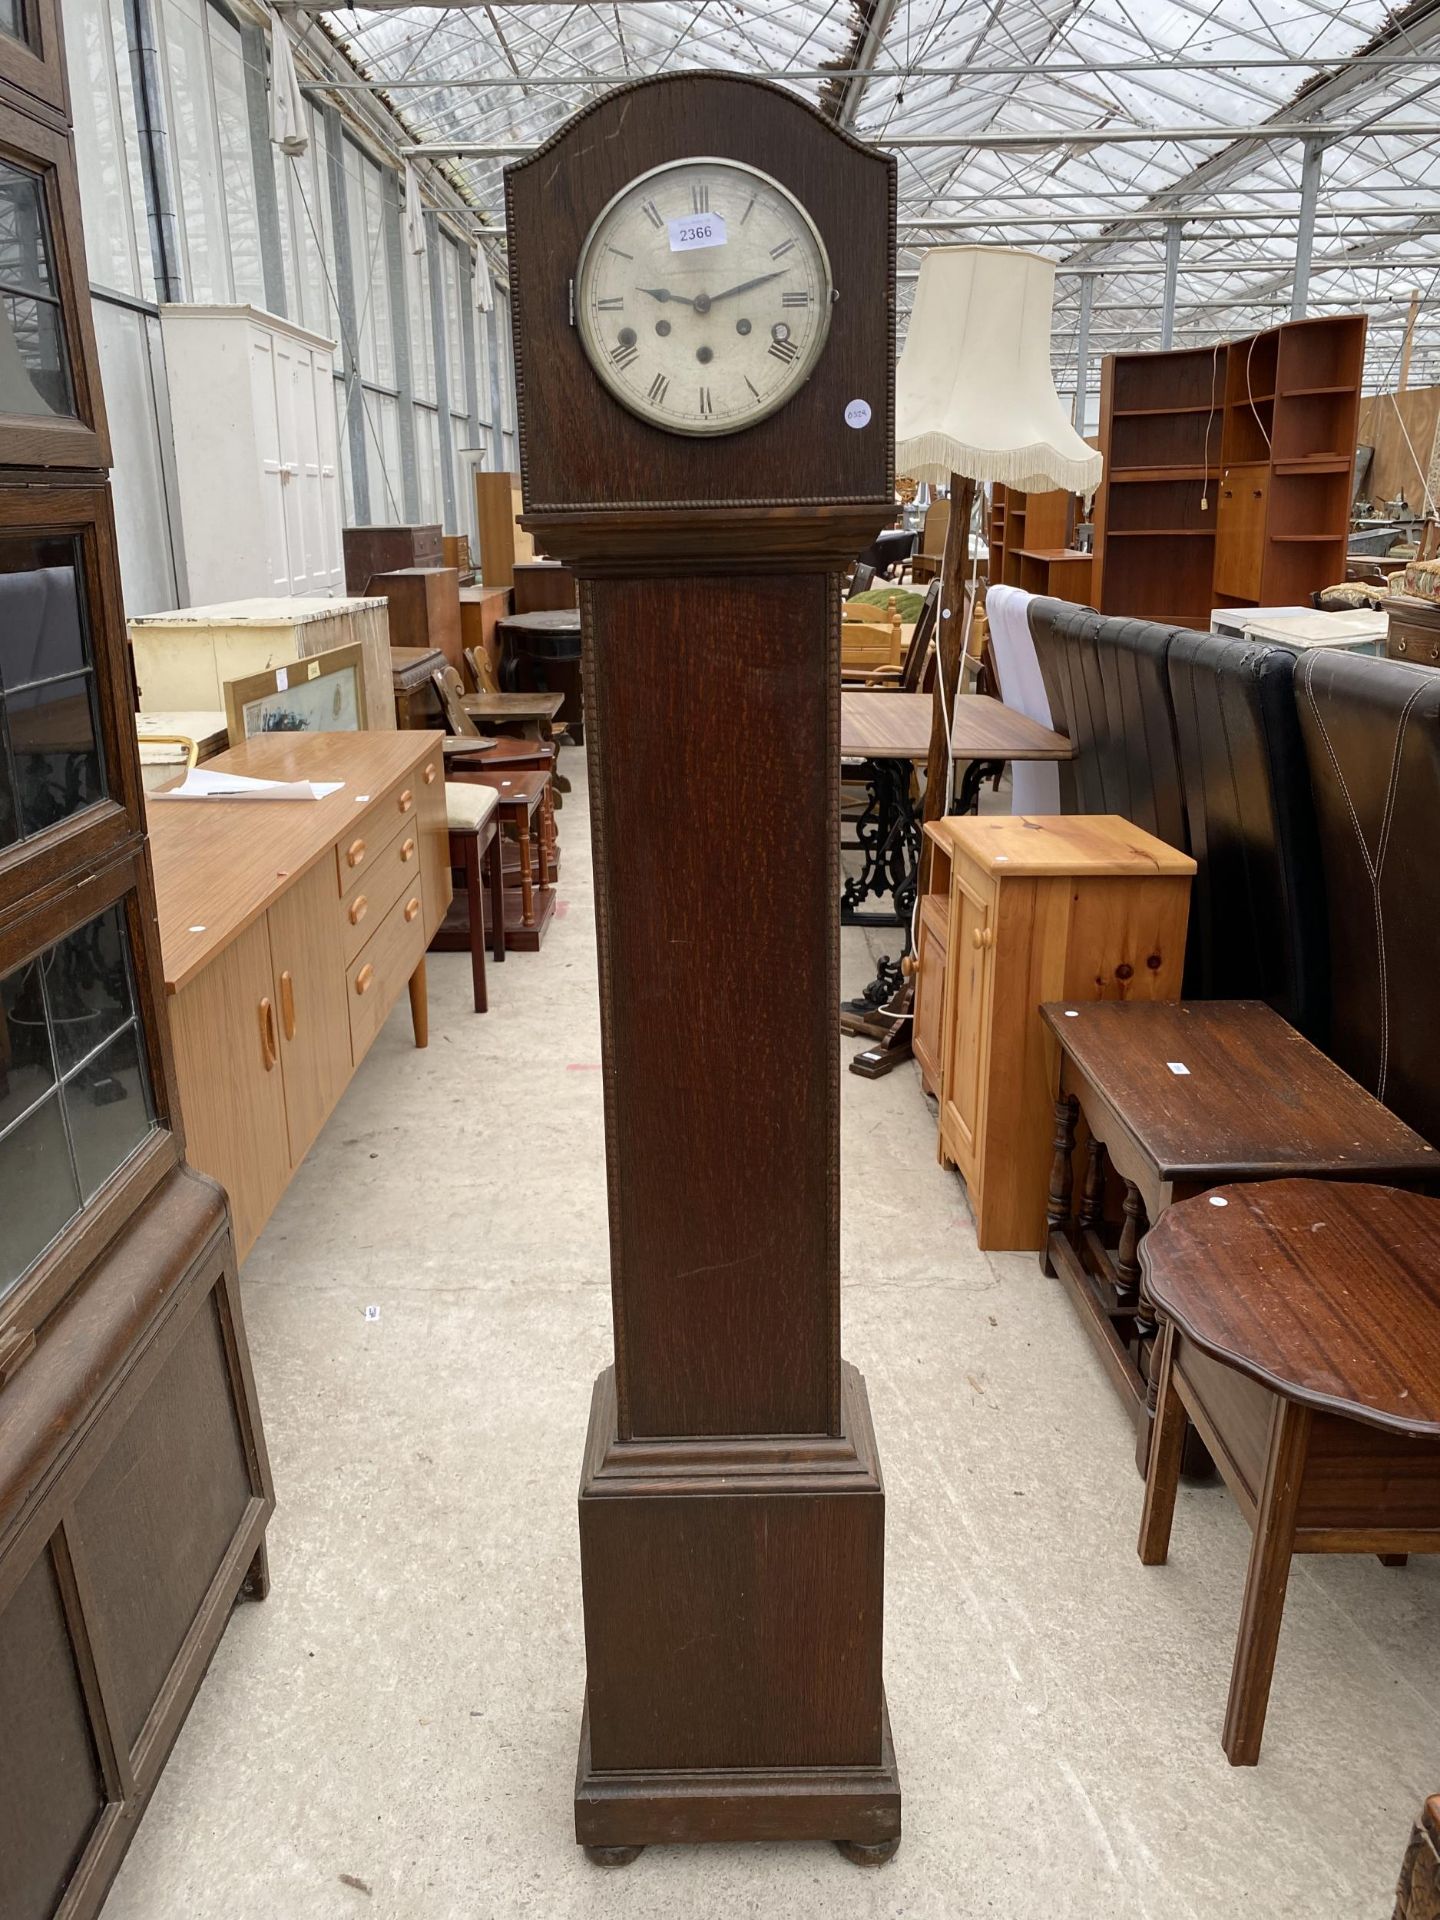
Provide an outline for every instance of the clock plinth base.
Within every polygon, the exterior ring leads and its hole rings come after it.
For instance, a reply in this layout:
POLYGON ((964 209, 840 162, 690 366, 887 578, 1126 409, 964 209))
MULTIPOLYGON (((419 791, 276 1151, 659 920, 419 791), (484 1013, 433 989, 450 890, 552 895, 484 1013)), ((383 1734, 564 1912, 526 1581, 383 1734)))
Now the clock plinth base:
POLYGON ((707 1840, 826 1839, 874 1850, 899 1839, 900 1793, 881 1679, 884 1495, 863 1380, 854 1367, 842 1367, 842 1434, 619 1440, 613 1367, 596 1380, 579 1503, 588 1676, 576 1792, 576 1836, 582 1846, 609 1848, 707 1840))
POLYGON ((576 1837, 593 1863, 606 1867, 627 1865, 649 1845, 732 1841, 831 1840, 854 1865, 881 1865, 893 1858, 900 1844, 901 1795, 887 1712, 882 1695, 880 1761, 875 1767, 820 1767, 773 1769, 596 1771, 591 1764, 589 1702, 584 1709, 575 1792, 576 1837))

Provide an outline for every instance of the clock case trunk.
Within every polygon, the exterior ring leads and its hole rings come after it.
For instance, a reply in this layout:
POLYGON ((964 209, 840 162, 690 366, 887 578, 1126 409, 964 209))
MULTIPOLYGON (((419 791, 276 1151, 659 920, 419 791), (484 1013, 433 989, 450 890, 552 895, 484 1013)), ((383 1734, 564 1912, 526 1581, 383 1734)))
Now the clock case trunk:
POLYGON ((629 87, 591 107, 506 179, 527 528, 580 578, 600 977, 615 1361, 595 1383, 578 1505, 588 1681, 575 1794, 577 1839, 607 1859, 662 1840, 831 1838, 866 1860, 888 1857, 900 1835, 900 1793, 882 1683, 884 1490, 863 1380, 841 1360, 839 1267, 838 848, 840 569, 892 517, 894 168, 780 89, 717 77, 683 76, 629 87), (594 216, 631 177, 668 161, 702 154, 745 161, 794 191, 821 227, 839 290, 829 341, 809 382, 781 412, 731 437, 697 441, 663 433, 622 410, 591 369, 568 322, 567 283, 594 216), (857 396, 872 401, 872 427, 848 430, 843 408, 857 396))

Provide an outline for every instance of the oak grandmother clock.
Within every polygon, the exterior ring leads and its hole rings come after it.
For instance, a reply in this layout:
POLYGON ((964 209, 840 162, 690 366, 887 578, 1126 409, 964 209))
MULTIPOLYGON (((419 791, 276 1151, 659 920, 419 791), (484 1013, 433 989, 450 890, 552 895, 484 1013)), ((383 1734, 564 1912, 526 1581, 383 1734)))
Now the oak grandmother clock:
POLYGON ((838 750, 840 570, 892 516, 895 167, 778 87, 720 76, 684 75, 642 82, 602 97, 505 177, 526 527, 580 578, 598 928, 615 1356, 595 1385, 578 1502, 588 1677, 576 1788, 576 1835, 598 1861, 621 1864, 650 1842, 829 1837, 862 1863, 887 1859, 899 1842, 901 1801, 882 1688, 883 1489, 863 1379, 841 1360, 839 1319, 838 750))

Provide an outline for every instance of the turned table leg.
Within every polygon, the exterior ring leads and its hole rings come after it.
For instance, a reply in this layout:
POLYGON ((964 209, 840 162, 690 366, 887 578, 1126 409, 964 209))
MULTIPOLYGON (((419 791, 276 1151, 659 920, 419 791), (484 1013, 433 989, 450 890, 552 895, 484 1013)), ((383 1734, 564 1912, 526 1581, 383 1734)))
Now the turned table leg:
POLYGON ((1072 1095, 1057 1099, 1054 1108, 1055 1131, 1053 1141, 1054 1150, 1047 1198, 1046 1233, 1047 1245, 1040 1255, 1042 1271, 1053 1277, 1055 1271, 1048 1254, 1048 1238, 1051 1233, 1063 1232, 1070 1225, 1073 1191, 1073 1156, 1078 1115, 1078 1102, 1072 1095))
POLYGON ((1101 1140, 1091 1135, 1088 1141, 1086 1170, 1077 1224, 1083 1229, 1098 1230, 1102 1222, 1104 1197, 1105 1149, 1101 1140))
POLYGON ((527 814, 520 822, 517 836, 521 877, 522 909, 522 923, 525 928, 533 928, 535 924, 534 907, 534 887, 529 819, 527 814))
POLYGON ((550 884, 554 853, 554 813, 551 787, 547 785, 541 800, 540 827, 538 838, 539 864, 539 885, 544 888, 550 884))
POLYGON ((1312 1419, 1310 1409, 1277 1399, 1272 1416, 1268 1455, 1256 1516, 1222 1741, 1231 1765, 1254 1765, 1258 1761, 1295 1537, 1296 1521, 1312 1419))
POLYGON ((414 1043, 417 1050, 428 1047, 428 999, 426 965, 423 956, 410 977, 408 985, 414 1043))

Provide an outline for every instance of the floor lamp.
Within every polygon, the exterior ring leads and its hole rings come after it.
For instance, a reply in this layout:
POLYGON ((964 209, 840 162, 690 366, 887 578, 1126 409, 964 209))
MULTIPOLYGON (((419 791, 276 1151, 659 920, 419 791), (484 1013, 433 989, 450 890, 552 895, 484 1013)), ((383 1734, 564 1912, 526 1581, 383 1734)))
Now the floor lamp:
MULTIPOLYGON (((1094 492, 1103 471, 1103 457, 1080 438, 1062 407, 1051 373, 1051 325, 1055 268, 1050 260, 1018 249, 961 246, 930 249, 922 259, 908 331, 896 375, 896 471, 919 480, 949 484, 951 512, 940 576, 939 616, 933 632, 937 658, 923 818, 939 818, 948 807, 952 766, 950 728, 965 649, 964 587, 971 569, 970 526, 976 486, 995 482, 1023 492, 1059 489, 1084 495, 1094 492)), ((913 988, 909 975, 878 1017, 886 1032, 851 1061, 851 1070, 871 1079, 886 1073, 911 1051, 913 988)), ((923 893, 929 862, 929 842, 922 838, 918 884, 923 893)))

